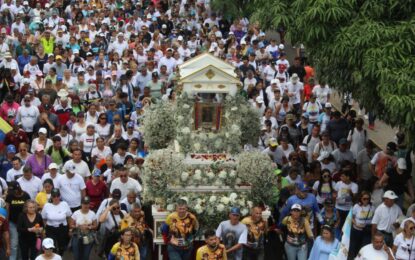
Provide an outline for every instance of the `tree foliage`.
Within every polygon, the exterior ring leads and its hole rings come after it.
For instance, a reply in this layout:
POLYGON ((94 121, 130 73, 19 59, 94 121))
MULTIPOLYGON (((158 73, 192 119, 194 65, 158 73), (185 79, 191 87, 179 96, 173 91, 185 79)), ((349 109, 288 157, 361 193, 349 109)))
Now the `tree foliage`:
POLYGON ((256 0, 252 2, 255 7, 251 18, 266 28, 276 28, 283 24, 287 29, 287 37, 294 43, 304 43, 309 58, 317 70, 317 77, 342 92, 351 91, 356 99, 368 109, 377 112, 380 118, 393 126, 397 126, 404 130, 408 133, 411 144, 415 144, 415 117, 413 113, 415 109, 415 81, 412 77, 415 73, 415 1, 394 0, 374 1, 352 0, 256 0))

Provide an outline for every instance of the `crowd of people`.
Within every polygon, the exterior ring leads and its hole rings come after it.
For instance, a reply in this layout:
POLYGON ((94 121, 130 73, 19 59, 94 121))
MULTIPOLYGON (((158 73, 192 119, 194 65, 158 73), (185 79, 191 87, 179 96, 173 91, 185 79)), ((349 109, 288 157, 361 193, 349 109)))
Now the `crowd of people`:
MULTIPOLYGON (((241 93, 257 112, 262 125, 257 147, 244 146, 269 155, 275 166, 278 204, 274 206, 272 218, 265 222, 262 218, 263 205, 255 205, 248 216, 242 216, 239 208, 229 208, 229 219, 204 231, 205 245, 195 249, 194 240, 199 229, 197 218, 184 200, 177 201, 176 211, 169 215, 161 229, 169 259, 276 259, 299 260, 327 259, 341 240, 343 223, 352 210, 349 259, 415 259, 415 213, 411 155, 402 132, 382 150, 377 150, 361 118, 349 106, 346 114, 335 111, 331 103, 331 90, 327 83, 316 79, 312 68, 300 49, 292 64, 288 61, 284 38, 270 39, 258 25, 243 17, 228 19, 225 10, 220 14, 212 10, 208 0, 152 1, 87 0, 83 1, 41 1, 3 0, 0 9, 0 117, 13 128, 4 137, 1 146, 0 193, 0 259, 59 260, 66 251, 71 251, 74 259, 91 259, 95 257, 121 260, 148 259, 153 256, 152 244, 155 231, 141 201, 142 183, 140 173, 148 152, 141 126, 145 110, 157 102, 176 102, 177 66, 205 51, 235 66, 235 71, 242 84, 241 93), (265 251, 272 238, 277 246, 270 255, 265 251)), ((285 35, 281 27, 280 38, 285 35)))

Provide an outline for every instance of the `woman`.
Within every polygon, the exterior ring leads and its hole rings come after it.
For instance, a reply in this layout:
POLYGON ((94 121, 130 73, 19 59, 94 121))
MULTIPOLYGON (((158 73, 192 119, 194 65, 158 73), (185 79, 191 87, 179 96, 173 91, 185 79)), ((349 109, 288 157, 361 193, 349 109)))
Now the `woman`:
POLYGON ((415 227, 415 223, 411 220, 405 222, 403 231, 400 233, 395 237, 393 245, 392 250, 395 256, 396 260, 407 260, 415 259, 415 244, 414 242, 415 238, 414 233, 415 227))
POLYGON ((42 127, 42 128, 39 129, 38 134, 38 138, 33 139, 31 146, 31 152, 32 154, 35 153, 35 148, 36 148, 38 144, 43 145, 47 150, 51 145, 52 147, 53 143, 51 139, 47 138, 47 129, 42 127))
POLYGON ((20 215, 23 211, 23 207, 25 202, 31 198, 25 191, 23 191, 20 185, 17 181, 13 181, 9 186, 7 195, 5 200, 6 202, 6 207, 8 215, 10 238, 11 259, 17 259, 18 251, 18 233, 17 226, 20 215))
POLYGON ((79 96, 74 96, 70 97, 72 98, 71 104, 73 112, 74 112, 77 116, 79 112, 83 112, 85 109, 83 105, 81 105, 79 96))
POLYGON ((322 171, 321 175, 320 180, 314 183, 313 188, 313 193, 315 196, 320 207, 321 209, 326 199, 334 199, 334 190, 335 182, 333 181, 329 170, 326 169, 322 171))
POLYGON ((100 114, 97 112, 97 108, 96 104, 90 104, 88 110, 86 114, 86 120, 85 120, 87 124, 92 123, 92 124, 96 124, 98 123, 98 119, 100 114))
POLYGON ((321 229, 321 236, 318 236, 314 242, 313 246, 310 253, 309 260, 328 260, 330 254, 333 250, 337 248, 339 241, 335 238, 333 230, 330 226, 324 225, 321 229))
POLYGON ((55 135, 58 136, 61 138, 61 146, 67 149, 68 149, 70 141, 73 139, 73 136, 69 134, 69 129, 67 125, 63 125, 60 130, 59 134, 55 135))
POLYGON ((85 260, 89 260, 91 251, 94 244, 94 233, 97 228, 97 218, 95 214, 89 207, 90 201, 89 197, 84 197, 81 202, 81 208, 73 213, 71 217, 70 224, 72 236, 72 250, 74 259, 85 260))
POLYGON ((339 228, 340 222, 340 216, 338 211, 334 206, 334 201, 331 199, 326 199, 324 202, 324 206, 322 210, 321 211, 322 218, 323 220, 322 224, 325 225, 332 227, 335 232, 336 237, 340 239, 341 233, 339 228))
POLYGON ((283 125, 285 121, 286 114, 292 111, 292 105, 289 104, 289 97, 285 95, 284 95, 281 100, 281 103, 276 106, 275 109, 276 118, 278 123, 278 125, 283 125))
POLYGON ((301 147, 300 146, 299 158, 300 156, 299 161, 302 162, 304 168, 309 168, 309 171, 307 171, 304 177, 304 182, 306 182, 308 186, 313 187, 317 181, 318 182, 321 178, 321 173, 322 175, 320 162, 316 161, 312 161, 309 165, 309 167, 306 166, 308 166, 307 159, 307 151, 301 151, 301 147), (303 157, 300 155, 304 155, 303 157))
POLYGON ((73 125, 72 130, 72 134, 75 140, 80 141, 80 138, 82 134, 86 133, 87 127, 87 125, 85 121, 84 112, 78 112, 77 115, 77 122, 73 125))
POLYGON ((121 235, 120 242, 115 243, 112 247, 109 254, 108 259, 109 260, 129 259, 130 260, 138 260, 140 259, 140 255, 138 247, 132 240, 133 236, 133 231, 131 228, 127 228, 121 231, 121 235))
POLYGON ((340 225, 342 227, 350 210, 353 206, 353 200, 358 191, 358 187, 357 184, 351 181, 351 172, 347 171, 342 171, 340 175, 340 181, 336 183, 334 189, 337 193, 336 202, 336 208, 339 212, 341 218, 340 225))
POLYGON ((130 141, 129 146, 127 152, 127 153, 131 153, 134 157, 137 157, 139 153, 139 145, 140 143, 138 138, 132 138, 130 141))
POLYGON ((103 212, 99 218, 100 223, 104 226, 105 232, 103 240, 103 250, 106 256, 110 251, 112 246, 117 242, 119 238, 119 234, 120 224, 122 220, 127 213, 124 211, 122 211, 118 200, 114 199, 110 201, 109 205, 103 212))
POLYGON ((313 234, 309 222, 306 218, 302 216, 302 206, 298 204, 294 204, 291 208, 290 216, 285 217, 282 222, 282 225, 286 227, 287 232, 286 234, 285 251, 287 256, 287 260, 307 260, 307 239, 313 239, 313 234))
POLYGON ((38 256, 35 260, 62 260, 61 256, 57 254, 56 255, 53 251, 55 248, 53 239, 49 238, 45 238, 42 242, 42 248, 44 252, 44 253, 38 256))
POLYGON ((38 193, 35 199, 40 209, 43 209, 44 205, 49 201, 51 196, 51 192, 54 187, 54 184, 52 179, 47 179, 43 181, 43 190, 38 193))
POLYGON ((42 71, 39 70, 36 74, 36 76, 35 80, 34 80, 32 85, 36 91, 37 93, 38 91, 45 88, 45 78, 44 80, 42 71))
POLYGON ((108 197, 108 189, 104 181, 101 180, 101 172, 99 169, 95 169, 92 175, 92 178, 87 181, 86 184, 86 194, 90 199, 90 208, 96 212, 104 198, 108 197))
POLYGON ((96 132, 98 135, 106 140, 109 138, 110 134, 110 129, 111 125, 108 122, 106 113, 101 113, 98 118, 98 122, 95 126, 96 132))
POLYGON ((20 158, 22 162, 22 166, 23 165, 25 164, 27 160, 32 154, 28 152, 29 148, 28 144, 23 142, 21 143, 20 143, 18 148, 20 152, 15 155, 20 158))
POLYGON ((97 145, 92 150, 91 154, 92 162, 93 162, 95 166, 97 163, 101 163, 101 161, 105 159, 108 155, 112 155, 112 152, 110 148, 111 147, 105 146, 105 142, 104 138, 100 137, 99 136, 96 140, 97 145))
POLYGON ((268 108, 265 109, 264 116, 262 117, 261 124, 264 125, 264 123, 266 120, 270 120, 272 124, 272 129, 277 129, 279 125, 276 119, 272 114, 273 114, 272 109, 268 107, 268 108))
POLYGON ((69 233, 68 222, 72 214, 71 210, 68 205, 65 201, 61 201, 59 189, 54 188, 51 193, 51 198, 50 202, 45 205, 41 213, 43 219, 45 224, 46 224, 45 229, 46 236, 53 239, 57 245, 57 250, 60 255, 62 255, 66 249, 69 239, 69 233))
MULTIPOLYGON (((35 55, 38 59, 39 72, 41 72, 43 71, 43 67, 46 62, 47 62, 48 58, 48 54, 45 53, 43 45, 39 45, 36 51, 36 53, 35 55)), ((40 89, 44 87, 40 87, 36 89, 40 89)), ((35 85, 37 85, 36 82, 35 85)))
POLYGON ((39 252, 36 247, 37 240, 41 238, 44 226, 42 216, 38 212, 37 208, 37 204, 34 200, 29 200, 25 202, 23 209, 23 213, 19 217, 17 228, 19 235, 19 244, 23 260, 32 259, 36 258, 39 252))
POLYGON ((375 208, 371 203, 371 194, 366 191, 362 191, 360 195, 359 201, 353 206, 352 213, 352 224, 350 239, 349 256, 354 258, 362 247, 370 243, 371 241, 371 222, 374 214, 375 208))
POLYGON ((26 166, 30 167, 32 170, 33 174, 37 177, 41 178, 45 172, 48 168, 48 167, 52 162, 52 160, 50 156, 45 154, 45 150, 43 145, 39 144, 38 144, 35 149, 35 153, 29 157, 26 163, 26 166))

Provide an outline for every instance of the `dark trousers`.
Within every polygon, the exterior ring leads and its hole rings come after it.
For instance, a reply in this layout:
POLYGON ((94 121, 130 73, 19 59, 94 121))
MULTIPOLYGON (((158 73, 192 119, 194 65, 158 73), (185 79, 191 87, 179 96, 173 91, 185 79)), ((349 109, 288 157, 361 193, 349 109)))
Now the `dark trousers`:
POLYGON ((172 260, 189 260, 191 256, 192 251, 192 247, 184 249, 179 247, 175 246, 169 244, 167 247, 168 255, 169 259, 172 260))
POLYGON ((79 260, 89 260, 91 251, 94 244, 93 242, 84 245, 82 236, 74 235, 73 234, 72 241, 72 250, 74 258, 74 259, 79 260))
POLYGON ((19 239, 19 243, 22 259, 23 260, 33 260, 37 257, 38 253, 38 251, 36 248, 36 241, 30 241, 19 239))
POLYGON ((243 250, 243 259, 246 260, 263 260, 264 258, 264 249, 254 249, 246 247, 244 247, 243 250))
POLYGON ((357 255, 360 249, 371 242, 371 233, 370 229, 364 230, 358 230, 353 227, 351 229, 350 242, 348 259, 350 260, 354 259, 357 255))
POLYGON ((341 230, 343 226, 349 212, 350 211, 345 211, 337 209, 335 209, 339 212, 340 218, 340 224, 339 226, 340 230, 341 230))
POLYGON ((68 231, 68 226, 61 225, 58 227, 49 226, 47 225, 45 229, 46 233, 46 237, 52 238, 54 240, 56 251, 57 251, 59 255, 63 255, 68 245, 69 239, 68 231))
POLYGON ((393 245, 393 237, 392 233, 388 233, 384 231, 378 230, 379 231, 384 235, 384 240, 385 244, 389 247, 392 247, 393 245))

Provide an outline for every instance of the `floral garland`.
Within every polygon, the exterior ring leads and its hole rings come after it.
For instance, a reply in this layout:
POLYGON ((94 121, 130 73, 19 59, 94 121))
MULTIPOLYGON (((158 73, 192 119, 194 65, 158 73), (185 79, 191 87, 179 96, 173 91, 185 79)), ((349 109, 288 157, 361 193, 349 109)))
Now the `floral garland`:
POLYGON ((162 149, 167 147, 174 139, 176 135, 176 122, 174 116, 174 106, 167 102, 161 102, 157 104, 153 104, 150 108, 146 110, 143 122, 143 127, 144 139, 145 143, 149 146, 151 150, 156 149, 162 149))
POLYGON ((216 164, 211 165, 199 165, 195 166, 191 165, 184 166, 183 172, 171 183, 175 186, 187 187, 188 186, 211 186, 222 187, 226 186, 232 188, 242 183, 241 179, 237 177, 237 173, 234 165, 216 164))

